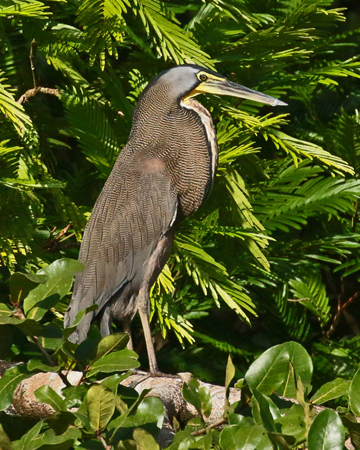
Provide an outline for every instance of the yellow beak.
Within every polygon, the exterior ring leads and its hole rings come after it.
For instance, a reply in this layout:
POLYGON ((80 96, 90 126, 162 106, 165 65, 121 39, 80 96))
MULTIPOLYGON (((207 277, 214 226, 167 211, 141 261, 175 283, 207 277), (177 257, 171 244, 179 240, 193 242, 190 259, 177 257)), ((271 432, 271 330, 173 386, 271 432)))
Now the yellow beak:
POLYGON ((191 92, 187 97, 192 97, 199 94, 204 93, 209 93, 219 95, 227 95, 231 96, 250 100, 274 106, 286 106, 287 104, 280 100, 270 96, 254 90, 248 88, 239 84, 230 81, 226 79, 213 79, 209 78, 209 79, 202 83, 191 92))

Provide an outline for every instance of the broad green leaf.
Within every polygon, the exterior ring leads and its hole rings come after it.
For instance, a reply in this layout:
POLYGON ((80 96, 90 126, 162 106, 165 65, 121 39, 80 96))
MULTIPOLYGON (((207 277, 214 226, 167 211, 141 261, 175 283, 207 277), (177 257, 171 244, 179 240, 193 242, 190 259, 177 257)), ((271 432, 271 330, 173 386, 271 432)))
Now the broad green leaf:
POLYGON ((47 448, 53 446, 57 446, 54 447, 63 450, 69 450, 74 448, 74 442, 81 437, 81 431, 74 427, 69 427, 65 432, 59 435, 56 435, 54 429, 48 429, 46 432, 39 435, 31 442, 29 446, 26 450, 36 449, 41 447, 47 448))
POLYGON ((85 366, 89 363, 89 361, 94 359, 96 354, 97 348, 99 343, 99 339, 93 339, 89 338, 84 341, 80 343, 80 344, 76 349, 74 355, 74 359, 79 362, 85 366))
POLYGON ((250 367, 246 373, 245 378, 251 389, 257 389, 260 393, 269 394, 277 390, 281 395, 292 398, 296 398, 296 394, 295 377, 300 377, 305 387, 309 389, 311 380, 313 367, 311 359, 306 350, 299 344, 295 342, 288 342, 273 347, 264 352, 250 367))
POLYGON ((2 303, 0 303, 0 317, 3 316, 3 320, 7 319, 5 318, 8 317, 9 317, 13 315, 14 311, 11 310, 6 304, 2 303))
POLYGON ((67 409, 70 409, 75 406, 79 407, 83 400, 89 388, 86 384, 81 384, 77 386, 70 386, 62 390, 62 394, 64 395, 67 407, 67 409))
POLYGON ((6 370, 2 376, 0 380, 0 411, 5 409, 11 405, 15 389, 22 380, 31 376, 31 374, 27 373, 26 370, 25 365, 16 365, 6 370))
POLYGON ((20 319, 16 317, 12 317, 7 315, 2 315, 0 318, 0 325, 13 325, 17 327, 25 334, 29 336, 38 336, 42 334, 43 328, 39 323, 32 319, 20 319))
POLYGON ((224 428, 220 434, 220 445, 223 450, 273 450, 273 447, 264 427, 260 425, 249 426, 229 425, 224 428))
POLYGON ((29 274, 18 272, 13 273, 9 279, 10 293, 11 299, 13 303, 17 302, 18 303, 23 301, 32 289, 34 289, 37 285, 45 283, 47 279, 47 275, 29 274))
POLYGON ((87 378, 101 372, 106 373, 116 372, 130 370, 136 368, 140 366, 140 364, 137 360, 138 356, 135 352, 125 349, 119 351, 108 354, 104 356, 95 362, 91 367, 87 374, 87 378))
POLYGON ((95 357, 95 361, 106 355, 116 350, 124 350, 129 340, 129 335, 126 333, 117 333, 105 337, 99 342, 95 357))
POLYGON ((343 450, 345 439, 345 430, 341 420, 337 413, 332 410, 323 410, 318 415, 310 427, 308 435, 308 450, 343 450))
POLYGON ((350 408, 355 415, 359 416, 360 414, 360 368, 355 374, 351 382, 349 392, 349 404, 350 408))
POLYGON ((87 393, 86 398, 86 405, 91 427, 96 431, 100 430, 106 427, 113 414, 115 410, 115 397, 113 392, 101 385, 93 385, 87 393))
POLYGON ((188 450, 190 445, 195 441, 195 437, 190 434, 190 431, 186 430, 182 430, 184 431, 180 431, 175 434, 174 439, 171 445, 167 450, 188 450))
POLYGON ((58 395, 50 386, 45 385, 37 389, 34 393, 36 397, 40 402, 49 404, 55 411, 66 411, 67 409, 65 400, 58 395))
MULTIPOLYGON (((76 447, 76 449, 87 450, 104 450, 104 446, 102 442, 98 439, 90 439, 92 440, 87 440, 82 443, 83 444, 78 447, 76 447)), ((117 447, 116 450, 118 450, 117 447)))
POLYGON ((275 424, 281 424, 281 432, 286 435, 294 436, 297 442, 303 441, 306 437, 307 432, 306 427, 306 420, 304 408, 298 404, 294 404, 287 413, 282 416, 275 419, 275 424))
POLYGON ((205 386, 200 387, 199 381, 195 378, 191 378, 188 384, 184 383, 182 387, 182 393, 184 400, 193 405, 201 416, 204 414, 207 418, 211 414, 212 406, 211 397, 209 392, 205 386))
POLYGON ((60 299, 69 292, 73 282, 73 278, 77 272, 83 269, 83 264, 78 261, 66 258, 64 258, 54 262, 44 269, 38 272, 38 275, 47 275, 47 280, 45 283, 38 286, 30 292, 24 301, 24 311, 28 318, 36 320, 40 320, 49 308, 55 306, 60 299))
POLYGON ((313 395, 310 401, 319 405, 320 405, 330 400, 346 395, 348 395, 351 383, 351 380, 345 380, 341 378, 336 378, 336 379, 327 383, 320 387, 318 391, 313 395))
POLYGON ((60 348, 62 344, 63 340, 63 334, 62 330, 58 324, 54 323, 49 323, 44 325, 42 331, 41 336, 37 336, 40 343, 45 349, 56 350, 60 348))
POLYGON ((355 448, 355 449, 359 449, 360 447, 360 423, 357 422, 357 420, 356 416, 355 416, 350 413, 346 413, 346 415, 342 415, 341 417, 344 427, 345 425, 346 431, 350 434, 351 440, 351 442, 355 448))
POLYGON ((104 386, 109 389, 115 394, 116 394, 117 390, 118 387, 121 382, 130 376, 132 372, 130 370, 129 372, 119 375, 121 374, 115 374, 110 376, 100 383, 104 386))
POLYGON ((60 368, 60 364, 59 366, 51 366, 47 365, 36 359, 32 359, 26 364, 27 369, 29 372, 33 371, 52 372, 58 372, 60 368))
POLYGON ((159 446, 152 435, 143 429, 141 428, 136 428, 133 433, 133 438, 137 445, 137 450, 160 450, 159 446))
POLYGON ((271 432, 275 432, 277 431, 274 420, 281 416, 279 411, 277 407, 272 400, 255 389, 254 388, 252 401, 253 405, 253 415, 254 419, 257 424, 263 424, 267 431, 271 432))
POLYGON ((160 429, 162 428, 164 417, 164 412, 165 412, 163 403, 156 397, 147 397, 141 401, 134 415, 128 415, 127 419, 122 423, 122 427, 140 427, 144 425, 152 423, 156 423, 157 428, 160 429))
MULTIPOLYGON (((111 431, 114 437, 113 441, 115 443, 121 440, 123 440, 121 427, 122 428, 128 417, 131 413, 136 411, 139 405, 150 391, 150 389, 145 389, 138 395, 136 391, 130 388, 124 388, 120 394, 121 398, 116 396, 116 398, 121 400, 121 404, 116 400, 116 406, 117 410, 122 414, 116 418, 109 423, 107 428, 111 431), (132 403, 129 408, 124 401, 124 399, 131 399, 132 403)), ((152 418, 151 421, 153 424, 158 419, 156 418, 152 418)), ((129 426, 133 428, 133 423, 130 423, 129 426)))
POLYGON ((211 450, 215 447, 212 446, 213 437, 213 433, 214 432, 210 431, 206 433, 206 434, 199 438, 199 436, 196 441, 197 442, 195 442, 189 446, 189 449, 206 450, 211 450))
POLYGON ((43 421, 39 421, 36 425, 29 430, 26 434, 21 437, 21 439, 16 441, 12 443, 13 450, 32 450, 38 448, 38 447, 34 442, 35 439, 39 434, 41 430, 43 425, 43 421))

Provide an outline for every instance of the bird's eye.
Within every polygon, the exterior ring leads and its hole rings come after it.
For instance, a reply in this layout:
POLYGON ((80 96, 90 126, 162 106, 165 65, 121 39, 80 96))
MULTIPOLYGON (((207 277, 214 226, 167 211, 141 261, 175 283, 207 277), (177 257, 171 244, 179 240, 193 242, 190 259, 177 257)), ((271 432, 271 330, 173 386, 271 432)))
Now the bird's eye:
POLYGON ((200 81, 204 82, 205 81, 209 78, 204 74, 200 74, 199 77, 200 81))

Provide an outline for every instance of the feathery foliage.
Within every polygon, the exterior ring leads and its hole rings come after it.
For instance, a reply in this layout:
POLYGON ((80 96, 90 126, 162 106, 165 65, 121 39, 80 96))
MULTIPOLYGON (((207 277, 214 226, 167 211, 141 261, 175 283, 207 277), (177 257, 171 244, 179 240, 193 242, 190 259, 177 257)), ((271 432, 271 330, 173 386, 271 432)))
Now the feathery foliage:
MULTIPOLYGON (((171 258, 152 290, 152 321, 164 340, 175 341, 159 350, 159 365, 170 372, 180 365, 210 380, 219 380, 227 352, 233 352, 240 375, 244 375, 246 362, 266 348, 293 338, 315 355, 315 385, 340 376, 352 377, 360 357, 355 342, 360 327, 358 273, 360 266, 359 182, 360 154, 359 29, 351 2, 323 0, 227 0, 163 2, 159 0, 132 0, 30 1, 0 0, 0 265, 1 301, 9 304, 8 277, 16 271, 31 275, 61 258, 77 258, 82 232, 95 202, 120 150, 126 145, 135 104, 147 82, 160 71, 179 63, 196 63, 217 70, 231 80, 287 101, 288 108, 271 108, 248 101, 204 96, 199 100, 210 110, 218 131, 219 165, 214 189, 206 205, 180 225, 171 258), (186 350, 177 345, 174 334, 186 350)), ((53 322, 58 329, 71 294, 67 293, 42 317, 44 327, 53 322)), ((14 335, 5 358, 22 360, 32 349, 14 335)), ((142 335, 137 331, 134 342, 141 348, 142 335)), ((95 324, 91 335, 99 336, 95 324)))

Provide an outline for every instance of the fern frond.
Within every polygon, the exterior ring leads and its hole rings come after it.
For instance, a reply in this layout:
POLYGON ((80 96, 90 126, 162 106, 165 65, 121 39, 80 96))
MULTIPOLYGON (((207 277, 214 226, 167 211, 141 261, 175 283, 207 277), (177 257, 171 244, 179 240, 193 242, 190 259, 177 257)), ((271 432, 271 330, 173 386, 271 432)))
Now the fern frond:
POLYGON ((117 141, 116 135, 112 128, 110 121, 104 110, 94 98, 87 97, 83 91, 74 89, 73 93, 62 93, 61 98, 67 111, 66 116, 69 122, 73 135, 79 139, 79 145, 82 150, 90 161, 105 175, 109 175, 111 168, 112 168, 119 150, 119 145, 117 141))
POLYGON ((42 18, 47 18, 50 13, 48 6, 41 2, 36 0, 21 1, 19 0, 1 0, 0 5, 0 17, 17 16, 23 17, 42 18))
POLYGON ((171 59, 177 64, 186 63, 194 63, 213 68, 212 64, 209 57, 190 36, 190 35, 180 28, 176 22, 174 17, 168 12, 165 4, 157 0, 137 0, 133 2, 137 4, 139 9, 136 12, 140 17, 147 33, 151 35, 151 28, 157 36, 154 41, 158 54, 162 56, 165 60, 171 59))
POLYGON ((29 117, 25 112, 23 107, 18 103, 15 100, 13 96, 7 88, 11 87, 3 82, 7 80, 4 77, 4 73, 0 71, 0 110, 2 114, 9 118, 19 133, 28 126, 32 125, 31 119, 29 117))
POLYGON ((360 193, 360 182, 353 179, 347 180, 337 177, 326 177, 319 172, 319 168, 313 167, 308 167, 303 163, 298 172, 296 168, 292 166, 285 171, 283 179, 281 174, 276 183, 255 197, 255 211, 266 229, 281 229, 288 232, 290 228, 301 229, 307 222, 307 218, 318 215, 322 213, 339 217, 341 213, 352 213, 354 209, 354 204, 360 193))
POLYGON ((188 236, 186 237, 178 233, 175 240, 175 254, 179 264, 183 265, 188 273, 202 290, 205 296, 210 292, 217 305, 219 306, 218 298, 221 298, 238 314, 244 319, 248 321, 245 310, 255 315, 254 306, 251 300, 238 284, 230 280, 226 268, 206 252, 203 247, 196 243, 188 236))
POLYGON ((322 282, 320 274, 315 272, 315 273, 309 275, 302 279, 298 278, 289 281, 293 293, 298 302, 315 314, 318 318, 322 327, 326 325, 330 318, 330 310, 329 299, 326 294, 326 287, 322 282))
POLYGON ((295 302, 290 302, 288 299, 288 288, 286 284, 281 291, 276 295, 274 297, 275 304, 282 321, 290 338, 300 342, 303 342, 306 338, 310 330, 310 324, 307 319, 306 310, 302 308, 295 302))

